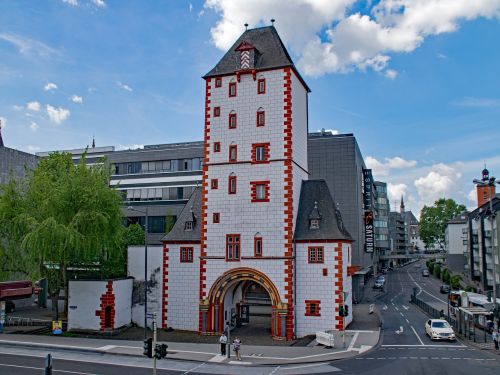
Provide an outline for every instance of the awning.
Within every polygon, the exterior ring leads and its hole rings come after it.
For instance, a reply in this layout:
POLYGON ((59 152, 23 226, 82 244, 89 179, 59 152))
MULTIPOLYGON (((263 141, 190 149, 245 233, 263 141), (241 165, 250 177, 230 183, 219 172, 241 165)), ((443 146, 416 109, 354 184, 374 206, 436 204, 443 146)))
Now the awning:
POLYGON ((466 307, 460 307, 459 310, 470 316, 486 316, 492 314, 492 312, 482 307, 470 307, 464 308, 466 307))

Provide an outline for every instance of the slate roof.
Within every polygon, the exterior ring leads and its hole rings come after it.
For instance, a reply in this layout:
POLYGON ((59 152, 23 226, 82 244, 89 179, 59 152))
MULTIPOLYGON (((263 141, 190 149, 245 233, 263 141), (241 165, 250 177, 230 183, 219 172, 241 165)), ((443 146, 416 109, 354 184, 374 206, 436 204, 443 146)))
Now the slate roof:
POLYGON ((416 218, 412 211, 406 211, 402 214, 405 221, 406 222, 410 224, 417 225, 419 224, 419 222, 416 218))
POLYGON ((289 66, 293 68, 309 93, 310 90, 296 69, 293 62, 286 49, 274 26, 264 27, 246 30, 238 39, 226 53, 213 69, 208 72, 203 78, 213 77, 223 75, 234 74, 239 69, 239 52, 234 50, 243 42, 247 42, 254 46, 257 51, 257 58, 254 69, 259 70, 285 67, 289 66))
POLYGON ((201 213, 201 187, 197 187, 192 194, 190 198, 179 215, 179 216, 171 231, 163 237, 162 241, 200 241, 201 213), (193 214, 194 216, 194 225, 192 230, 185 230, 185 221, 193 221, 193 214))
POLYGON ((319 243, 322 240, 347 240, 352 241, 352 238, 343 225, 340 211, 336 209, 336 205, 331 195, 325 180, 310 180, 302 182, 296 226, 294 236, 294 240, 318 240, 319 243), (309 229, 309 215, 314 211, 315 205, 317 201, 317 210, 321 215, 321 217, 319 229, 309 229))

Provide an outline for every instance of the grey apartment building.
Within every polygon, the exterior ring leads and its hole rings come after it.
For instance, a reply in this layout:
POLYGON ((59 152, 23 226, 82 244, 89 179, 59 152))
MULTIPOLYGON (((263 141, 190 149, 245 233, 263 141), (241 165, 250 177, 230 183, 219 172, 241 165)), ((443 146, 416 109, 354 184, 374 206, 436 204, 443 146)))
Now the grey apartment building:
POLYGON ((375 238, 375 263, 374 267, 378 267, 377 272, 381 268, 389 265, 387 260, 383 257, 390 255, 389 220, 390 206, 387 193, 387 186, 386 182, 376 181, 374 182, 375 202, 375 218, 374 222, 375 238))

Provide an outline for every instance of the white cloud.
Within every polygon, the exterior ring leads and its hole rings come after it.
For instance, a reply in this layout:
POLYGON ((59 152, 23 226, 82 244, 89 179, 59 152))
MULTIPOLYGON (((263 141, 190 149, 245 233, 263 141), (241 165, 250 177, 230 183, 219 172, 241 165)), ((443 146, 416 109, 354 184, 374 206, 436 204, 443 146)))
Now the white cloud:
POLYGON ((387 78, 391 79, 395 79, 397 77, 398 73, 398 72, 392 69, 387 69, 384 74, 387 78))
POLYGON ((40 147, 31 145, 28 145, 27 147, 28 151, 33 153, 40 150, 40 147))
MULTIPOLYGON (((406 197, 407 195, 408 187, 406 184, 402 183, 392 184, 394 183, 388 183, 387 186, 387 190, 389 202, 400 201, 401 197, 406 197)), ((392 207, 392 211, 396 208, 392 207)))
POLYGON ((82 104, 83 102, 83 98, 80 96, 76 95, 72 95, 70 98, 70 99, 72 102, 82 104))
POLYGON ((481 17, 491 18, 500 16, 500 0, 381 0, 365 14, 353 13, 353 7, 357 0, 298 0, 283 2, 272 0, 259 0, 258 4, 245 0, 205 0, 205 7, 214 11, 220 15, 220 19, 211 30, 213 43, 219 48, 226 51, 243 31, 243 23, 248 22, 252 27, 270 23, 268 18, 277 17, 276 25, 281 35, 292 51, 298 55, 298 64, 305 74, 315 76, 336 72, 348 72, 355 68, 363 70, 369 68, 379 72, 391 79, 395 79, 395 71, 388 70, 391 54, 412 52, 422 44, 427 37, 457 31, 460 22, 471 20, 481 17))
POLYGON ((46 58, 54 56, 59 56, 61 55, 59 51, 43 43, 36 40, 24 37, 19 35, 8 33, 0 33, 0 39, 10 43, 18 48, 19 52, 24 55, 36 54, 41 57, 46 58))
POLYGON ((78 0, 62 0, 63 2, 64 3, 65 3, 72 6, 77 6, 78 4, 78 0))
POLYGON ((123 145, 119 144, 117 148, 119 150, 128 150, 143 149, 145 145, 141 144, 123 145))
POLYGON ((106 4, 104 0, 92 0, 93 3, 97 6, 102 8, 106 6, 106 4))
POLYGON ((119 81, 118 80, 117 85, 124 90, 131 92, 133 92, 133 90, 130 86, 119 81))
POLYGON ((500 107, 500 99, 486 98, 466 97, 461 100, 454 102, 454 104, 458 106, 471 107, 500 107))
POLYGON ((47 83, 44 87, 44 91, 56 90, 59 87, 54 83, 51 82, 47 83))
POLYGON ((46 110, 47 108, 47 113, 51 121, 57 124, 60 124, 66 120, 70 115, 70 111, 61 107, 57 108, 54 107, 50 105, 47 105, 46 110))
POLYGON ((189 3, 189 12, 192 12, 193 8, 193 7, 192 3, 189 3))
POLYGON ((7 123, 7 119, 4 117, 0 116, 0 126, 2 129, 6 127, 7 123))
POLYGON ((13 105, 13 106, 12 108, 16 111, 20 111, 25 107, 18 105, 13 105))
POLYGON ((389 175, 391 169, 414 168, 418 163, 414 160, 406 160, 398 156, 390 158, 385 157, 385 162, 381 162, 373 157, 368 155, 365 159, 365 163, 368 169, 372 169, 374 174, 375 178, 385 177, 389 175))
POLYGON ((40 110, 41 106, 41 104, 40 103, 36 101, 31 101, 33 102, 28 102, 26 106, 27 109, 33 111, 38 112, 40 110))
POLYGON ((37 131, 39 127, 39 126, 36 122, 32 121, 30 125, 30 129, 34 131, 37 131))
POLYGON ((447 59, 447 56, 446 55, 442 53, 438 53, 437 56, 439 59, 447 59))
POLYGON ((467 197, 472 205, 468 205, 471 206, 476 206, 477 204, 477 192, 476 188, 473 188, 469 193, 467 196, 467 197))
POLYGON ((461 174, 454 168, 441 163, 432 166, 430 171, 426 175, 415 180, 414 184, 417 190, 417 192, 421 200, 431 204, 436 200, 443 197, 449 197, 450 193, 456 185, 461 176, 461 174))

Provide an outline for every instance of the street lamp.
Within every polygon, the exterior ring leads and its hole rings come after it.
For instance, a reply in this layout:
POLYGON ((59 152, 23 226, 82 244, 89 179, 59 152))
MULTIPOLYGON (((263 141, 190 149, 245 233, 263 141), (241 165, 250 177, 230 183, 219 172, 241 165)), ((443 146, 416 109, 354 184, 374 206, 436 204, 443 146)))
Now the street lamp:
POLYGON ((144 299, 145 297, 144 304, 144 339, 147 339, 147 302, 148 280, 148 270, 147 266, 148 250, 148 211, 147 206, 145 211, 139 210, 133 207, 129 206, 126 209, 140 213, 145 214, 145 226, 144 230, 145 244, 144 267, 144 299))
MULTIPOLYGON (((493 209, 493 200, 494 196, 491 193, 493 189, 489 189, 489 205, 491 228, 491 240, 490 244, 493 260, 492 264, 493 282, 493 304, 495 317, 497 320, 495 323, 497 329, 498 325, 498 313, 499 313, 497 303, 497 291, 496 268, 496 258, 498 254, 496 254, 494 245, 495 241, 495 231, 493 227, 495 221, 496 213, 493 209)), ((494 187, 497 183, 495 177, 491 177, 488 179, 482 180, 474 179, 473 182, 475 185, 485 187, 494 187)))

